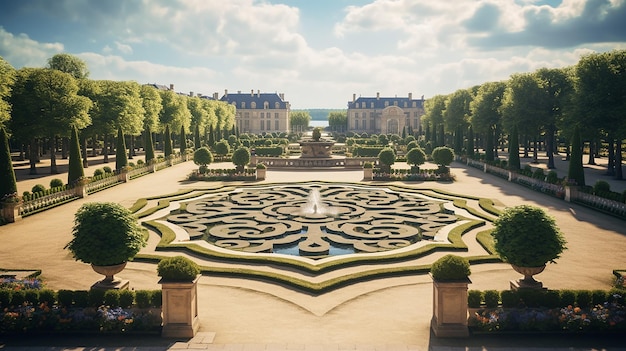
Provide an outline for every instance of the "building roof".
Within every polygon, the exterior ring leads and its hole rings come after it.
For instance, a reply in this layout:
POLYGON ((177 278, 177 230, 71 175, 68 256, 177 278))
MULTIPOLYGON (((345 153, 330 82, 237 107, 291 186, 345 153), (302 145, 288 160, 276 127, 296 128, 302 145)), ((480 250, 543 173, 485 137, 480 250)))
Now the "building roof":
POLYGON ((348 109, 356 109, 357 103, 359 108, 370 109, 373 103, 374 109, 383 109, 389 106, 393 106, 395 105, 401 108, 405 108, 405 102, 406 104, 406 108, 413 108, 413 102, 416 102, 416 108, 423 108, 424 101, 423 97, 419 99, 414 99, 407 97, 360 97, 355 100, 348 102, 348 109), (365 103, 365 106, 362 104, 365 103))
POLYGON ((224 101, 230 104, 235 103, 237 108, 241 108, 241 102, 245 103, 245 109, 252 109, 252 102, 256 103, 254 109, 264 109, 264 103, 268 102, 270 109, 276 109, 276 103, 278 103, 279 109, 284 109, 288 108, 289 104, 284 98, 282 94, 274 93, 262 93, 258 92, 252 93, 230 93, 227 92, 221 97, 220 101, 224 101))

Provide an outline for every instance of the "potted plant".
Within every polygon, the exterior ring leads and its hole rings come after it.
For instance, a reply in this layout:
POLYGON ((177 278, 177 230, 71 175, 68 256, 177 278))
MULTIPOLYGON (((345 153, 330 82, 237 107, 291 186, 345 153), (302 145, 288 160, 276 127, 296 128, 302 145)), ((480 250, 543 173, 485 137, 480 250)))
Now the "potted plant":
POLYGON ((116 203, 107 202, 103 203, 88 203, 81 206, 75 215, 73 231, 73 239, 64 247, 71 252, 75 259, 90 264, 96 272, 105 275, 105 279, 97 283, 92 287, 108 289, 128 287, 128 281, 115 280, 113 275, 120 272, 126 265, 127 261, 131 260, 146 244, 144 233, 131 211, 116 203))
POLYGON ((176 256, 162 259, 157 266, 157 272, 161 279, 158 283, 162 285, 162 300, 163 322, 162 337, 190 338, 195 336, 199 328, 197 293, 197 283, 199 279, 200 270, 197 264, 190 259, 182 256, 176 256))
POLYGON ((440 258, 432 264, 430 274, 433 280, 433 316, 431 320, 431 327, 436 337, 467 337, 469 333, 467 325, 468 309, 468 297, 467 295, 469 279, 471 272, 469 263, 466 258, 450 254, 440 258))
POLYGON ((504 261, 512 265, 513 269, 524 275, 523 279, 511 283, 512 288, 542 288, 542 283, 535 280, 532 276, 542 272, 548 262, 553 263, 566 248, 566 242, 552 217, 548 216, 541 208, 528 205, 522 205, 506 209, 494 222, 495 229, 491 232, 495 243, 495 250, 504 261))

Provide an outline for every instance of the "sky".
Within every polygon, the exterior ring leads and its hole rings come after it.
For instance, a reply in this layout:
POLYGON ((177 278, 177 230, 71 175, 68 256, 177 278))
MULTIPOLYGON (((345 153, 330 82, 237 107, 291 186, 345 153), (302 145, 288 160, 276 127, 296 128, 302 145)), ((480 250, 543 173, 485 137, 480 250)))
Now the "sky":
POLYGON ((531 72, 543 67, 556 68, 575 65, 582 55, 626 48, 626 0, 246 0, 0 0, 0 55, 14 67, 45 67, 49 58, 58 53, 67 53, 77 56, 87 63, 91 79, 132 80, 141 83, 173 84, 177 92, 222 96, 225 91, 282 93, 293 109, 323 108, 344 109, 353 96, 407 97, 410 92, 414 98, 446 94, 486 82, 506 80, 513 73, 531 72))

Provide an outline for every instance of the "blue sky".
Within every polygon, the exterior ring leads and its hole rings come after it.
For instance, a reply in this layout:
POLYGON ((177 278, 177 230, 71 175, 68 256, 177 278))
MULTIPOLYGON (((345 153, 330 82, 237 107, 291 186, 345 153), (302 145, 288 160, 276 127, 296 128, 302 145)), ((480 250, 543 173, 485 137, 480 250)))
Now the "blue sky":
POLYGON ((352 96, 407 96, 410 92, 415 97, 449 93, 488 81, 505 80, 513 73, 533 71, 542 67, 563 67, 575 64, 583 54, 626 48, 626 0, 265 0, 0 0, 0 55, 14 67, 43 67, 52 55, 64 52, 76 55, 88 63, 91 79, 134 80, 140 83, 174 84, 176 91, 206 94, 254 90, 283 93, 294 109, 311 108, 345 108, 352 96))

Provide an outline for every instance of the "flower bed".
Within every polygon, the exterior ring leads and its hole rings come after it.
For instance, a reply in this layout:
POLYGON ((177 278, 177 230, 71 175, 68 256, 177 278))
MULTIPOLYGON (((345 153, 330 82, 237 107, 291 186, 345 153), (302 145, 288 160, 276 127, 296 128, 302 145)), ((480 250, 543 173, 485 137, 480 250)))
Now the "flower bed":
POLYGON ((242 172, 238 172, 234 169, 208 169, 206 173, 202 173, 195 171, 188 176, 188 180, 197 181, 252 181, 256 180, 256 169, 247 169, 242 172))
POLYGON ((471 313, 468 320, 468 327, 472 333, 528 332, 565 332, 570 333, 593 332, 617 332, 622 333, 626 331, 626 306, 623 291, 614 289, 609 292, 597 291, 574 291, 570 290, 554 291, 528 291, 519 293, 511 291, 502 292, 503 304, 495 307, 485 307, 470 309, 471 313), (553 307, 568 301, 572 302, 564 307, 553 307))
POLYGON ((130 332, 153 333, 160 333, 162 321, 161 314, 161 290, 140 290, 136 291, 124 290, 106 290, 73 291, 65 290, 55 291, 44 289, 40 280, 35 278, 28 279, 0 278, 0 335, 51 333, 65 332, 74 333, 126 333, 130 332))
POLYGON ((375 168, 373 172, 373 180, 396 181, 453 181, 454 177, 450 172, 443 173, 436 169, 419 170, 419 173, 414 173, 407 169, 397 169, 393 170, 389 173, 384 172, 379 168, 375 168))

